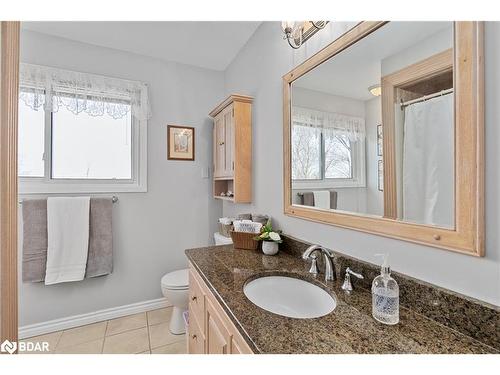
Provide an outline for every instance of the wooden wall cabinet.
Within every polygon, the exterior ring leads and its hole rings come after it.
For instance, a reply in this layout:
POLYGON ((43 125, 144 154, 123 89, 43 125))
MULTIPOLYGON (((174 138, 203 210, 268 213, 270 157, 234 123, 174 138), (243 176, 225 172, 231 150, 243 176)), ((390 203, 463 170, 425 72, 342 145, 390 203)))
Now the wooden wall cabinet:
POLYGON ((238 331, 192 265, 190 263, 189 282, 189 317, 188 340, 188 354, 252 354, 253 352, 238 331))
POLYGON ((214 198, 227 200, 238 203, 250 203, 252 192, 252 134, 251 111, 252 97, 240 95, 231 95, 218 106, 209 114, 214 119, 213 127, 213 164, 214 198), (220 196, 222 192, 226 193, 232 190, 234 197, 220 196))

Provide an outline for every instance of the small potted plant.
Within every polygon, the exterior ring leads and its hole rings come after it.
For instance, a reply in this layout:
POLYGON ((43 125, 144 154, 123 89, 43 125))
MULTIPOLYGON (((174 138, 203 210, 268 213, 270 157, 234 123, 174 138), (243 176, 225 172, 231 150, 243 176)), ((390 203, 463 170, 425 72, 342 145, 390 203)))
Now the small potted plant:
POLYGON ((259 236, 255 237, 255 240, 262 241, 262 250, 264 254, 269 255, 274 255, 278 253, 279 243, 282 243, 282 240, 280 236, 280 231, 273 230, 271 222, 271 219, 269 219, 266 224, 267 225, 262 226, 259 236))

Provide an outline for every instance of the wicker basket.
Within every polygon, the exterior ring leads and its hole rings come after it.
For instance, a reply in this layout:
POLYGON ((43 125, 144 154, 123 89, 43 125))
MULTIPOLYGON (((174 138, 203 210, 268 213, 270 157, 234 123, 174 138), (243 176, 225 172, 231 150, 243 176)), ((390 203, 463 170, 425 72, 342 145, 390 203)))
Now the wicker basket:
POLYGON ((233 228, 233 225, 231 224, 225 224, 219 223, 219 233, 223 236, 227 237, 231 237, 231 235, 230 233, 233 228))
POLYGON ((233 243, 234 248, 238 249, 253 250, 257 250, 260 242, 254 239, 258 234, 257 233, 239 232, 232 231, 230 232, 233 243))

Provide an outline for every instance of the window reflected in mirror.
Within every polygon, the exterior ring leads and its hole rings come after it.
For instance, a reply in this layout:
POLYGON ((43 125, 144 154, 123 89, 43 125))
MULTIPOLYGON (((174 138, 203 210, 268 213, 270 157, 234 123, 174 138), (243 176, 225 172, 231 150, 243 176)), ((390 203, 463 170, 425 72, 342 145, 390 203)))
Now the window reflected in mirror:
POLYGON ((292 204, 323 210, 336 210, 446 228, 455 228, 455 188, 454 184, 455 150, 453 43, 453 22, 390 22, 295 80, 291 83, 291 152, 292 204))

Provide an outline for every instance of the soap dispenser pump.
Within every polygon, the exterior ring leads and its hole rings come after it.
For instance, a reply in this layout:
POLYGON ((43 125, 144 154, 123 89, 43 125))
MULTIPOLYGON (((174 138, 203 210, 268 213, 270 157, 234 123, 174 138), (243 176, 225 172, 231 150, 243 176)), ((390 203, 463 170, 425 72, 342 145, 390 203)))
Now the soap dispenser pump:
POLYGON ((380 275, 375 278, 372 283, 372 315, 374 319, 384 324, 393 325, 397 324, 399 321, 399 287, 396 281, 391 277, 390 268, 388 262, 388 254, 375 254, 383 257, 383 261, 380 275))

